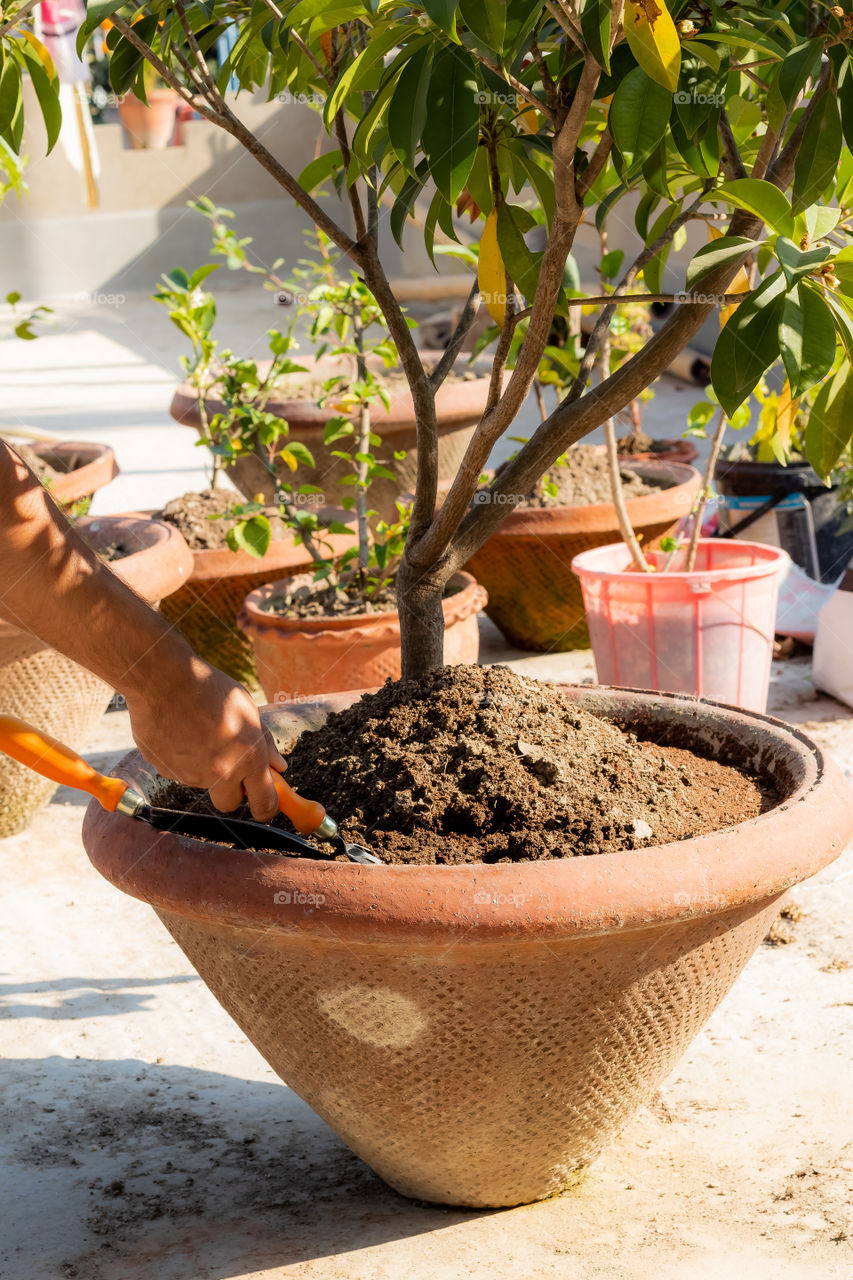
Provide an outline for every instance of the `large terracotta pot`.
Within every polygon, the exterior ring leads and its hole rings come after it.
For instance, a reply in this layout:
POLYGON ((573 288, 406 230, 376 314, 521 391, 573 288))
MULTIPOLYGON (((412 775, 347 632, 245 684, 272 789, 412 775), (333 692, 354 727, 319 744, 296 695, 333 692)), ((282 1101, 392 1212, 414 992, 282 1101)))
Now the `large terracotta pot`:
MULTIPOLYGON (((376 455, 393 474, 393 479, 375 479, 370 488, 370 504, 384 520, 395 518, 395 503, 399 496, 414 489, 416 474, 416 430, 415 413, 410 391, 403 385, 391 391, 388 408, 377 402, 371 409, 373 430, 382 438, 382 446, 375 449, 376 455), (405 451, 403 460, 394 460, 393 453, 405 451)), ((290 375, 281 383, 283 388, 268 401, 265 409, 288 422, 290 437, 307 445, 316 463, 315 469, 300 465, 299 483, 314 484, 324 491, 326 504, 335 505, 340 501, 339 480, 353 469, 349 464, 332 456, 332 450, 341 448, 340 442, 327 447, 322 443, 325 424, 337 411, 297 395, 299 375, 290 375)), ((439 436, 439 481, 449 481, 454 477, 486 402, 489 379, 484 375, 467 381, 445 382, 436 395, 439 436)), ((249 452, 228 467, 227 477, 247 499, 262 493, 266 502, 274 502, 276 483, 260 458, 249 452)), ((177 388, 169 410, 178 422, 203 432, 195 391, 185 382, 177 388)), ((298 357, 300 365, 329 377, 348 368, 346 357, 324 357, 319 361, 298 357)), ((213 392, 205 399, 208 416, 222 411, 223 405, 213 392)), ((282 460, 278 460, 277 481, 290 483, 293 477, 282 460)))
MULTIPOLYGON (((430 1201, 479 1207, 513 1205, 551 1195, 568 1185, 655 1091, 719 1003, 767 931, 786 890, 836 858, 853 830, 853 794, 836 767, 801 733, 764 717, 672 695, 580 687, 565 689, 569 700, 654 739, 753 764, 780 787, 785 800, 759 817, 723 831, 659 848, 543 862, 448 866, 367 866, 239 851, 156 831, 90 803, 82 832, 93 865, 122 890, 149 903, 212 991, 273 1068, 374 1169, 403 1194, 430 1201)), ((339 697, 320 705, 267 709, 266 721, 283 745, 353 698, 339 697)), ((155 799, 162 785, 134 752, 118 770, 155 799)))
POLYGON ((108 445, 91 442, 67 441, 57 441, 49 443, 32 443, 29 448, 58 473, 49 483, 48 490, 56 502, 66 507, 90 497, 120 474, 113 449, 108 445))
MULTIPOLYGON (((580 582, 570 567, 574 556, 585 550, 620 540, 616 510, 610 502, 577 507, 516 508, 465 566, 485 586, 490 600, 485 611, 512 644, 522 649, 544 652, 565 651, 589 646, 589 637, 580 582)), ((697 470, 679 463, 641 462, 625 459, 619 465, 652 478, 669 480, 672 485, 626 502, 629 518, 644 547, 655 547, 661 538, 673 532, 678 521, 690 512, 702 480, 697 470)))
MULTIPOLYGON (((248 594, 237 623, 251 641, 261 685, 270 702, 279 702, 294 698, 376 687, 388 679, 401 678, 401 638, 397 612, 351 614, 347 617, 287 618, 265 611, 264 604, 282 584, 273 582, 248 594)), ((444 659, 448 665, 477 663, 479 652, 479 632, 476 614, 486 605, 486 592, 468 573, 459 573, 448 584, 457 590, 442 601, 445 622, 444 659)))
MULTIPOLYGON (((0 621, 0 710, 24 719, 81 752, 112 697, 113 690, 95 675, 49 647, 33 635, 0 621)), ((105 547, 118 540, 138 548, 131 554, 113 563, 110 567, 140 595, 154 605, 187 577, 193 565, 190 552, 178 531, 160 522, 129 516, 82 518, 77 526, 95 547, 105 547)), ((53 795, 57 786, 0 753, 0 836, 12 835, 26 828, 36 813, 53 795)))
POLYGON ((130 149, 166 149, 170 144, 175 132, 177 112, 180 99, 174 90, 166 86, 146 90, 147 105, 131 92, 122 96, 118 106, 118 113, 130 149))
MULTIPOLYGON (((192 570, 187 579, 171 594, 161 601, 161 611, 181 632, 199 655, 237 680, 252 687, 259 683, 251 642, 238 624, 238 616, 248 593, 273 580, 282 580, 305 570, 311 565, 311 557, 303 545, 296 546, 291 536, 271 542, 264 557, 259 559, 244 551, 221 549, 192 550, 192 570)), ((323 540, 339 556, 352 544, 352 540, 342 535, 328 535, 323 540)))

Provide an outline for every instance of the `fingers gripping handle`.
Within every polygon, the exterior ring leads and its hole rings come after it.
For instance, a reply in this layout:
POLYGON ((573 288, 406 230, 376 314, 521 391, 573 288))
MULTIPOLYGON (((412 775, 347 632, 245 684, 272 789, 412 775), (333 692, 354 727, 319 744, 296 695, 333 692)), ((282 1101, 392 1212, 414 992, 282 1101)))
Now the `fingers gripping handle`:
POLYGON ((331 837, 336 831, 336 825, 328 818, 322 805, 315 801, 309 800, 297 794, 277 772, 271 770, 272 781, 278 796, 279 808, 290 820, 297 831, 303 835, 310 835, 323 829, 322 833, 331 837))
POLYGON ((0 750, 28 768, 62 785, 86 792, 95 797, 107 811, 114 811, 129 785, 120 778, 110 778, 99 773, 80 756, 62 743, 14 716, 0 714, 0 750))

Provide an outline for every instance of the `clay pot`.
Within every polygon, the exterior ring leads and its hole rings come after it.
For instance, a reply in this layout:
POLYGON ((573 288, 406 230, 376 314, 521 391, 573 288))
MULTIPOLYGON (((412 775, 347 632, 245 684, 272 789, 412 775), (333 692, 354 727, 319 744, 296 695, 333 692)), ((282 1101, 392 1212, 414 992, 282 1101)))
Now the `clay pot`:
MULTIPOLYGON (((228 548, 192 550, 192 570, 187 579, 171 594, 161 601, 161 611, 181 632, 199 655, 240 682, 257 688, 258 678, 252 645, 238 624, 238 615, 248 594, 271 580, 283 580, 307 569, 313 561, 304 546, 297 546, 289 535, 282 539, 272 541, 264 557, 259 559, 244 551, 232 551, 228 548)), ((329 535, 323 540, 339 556, 352 544, 352 540, 342 535, 329 535)))
POLYGON ((47 486, 52 498, 64 507, 90 497, 119 474, 113 449, 107 445, 92 442, 58 441, 47 444, 35 442, 29 446, 35 454, 59 473, 47 486))
MULTIPOLYGON (((237 623, 251 640, 263 693, 273 703, 294 698, 370 688, 401 676, 401 639, 397 611, 355 614, 347 617, 287 618, 265 611, 264 604, 282 584, 274 581, 248 594, 237 623)), ((476 663, 479 652, 479 632, 476 614, 486 605, 486 592, 468 573, 456 574, 448 585, 456 590, 442 601, 445 623, 444 658, 447 665, 476 663)))
POLYGON ((627 452, 619 456, 626 461, 649 461, 682 463, 688 465, 694 462, 698 456, 698 449, 692 441, 680 438, 675 438, 657 441, 659 449, 640 452, 627 452))
MULTIPOLYGON (((83 826, 83 840, 94 866, 116 886, 151 905, 208 986, 273 1068, 372 1168, 403 1194, 428 1201, 479 1207, 515 1205, 554 1194, 570 1184, 656 1090, 710 1016, 766 933, 786 890, 835 859, 853 831, 853 793, 835 765, 801 733, 767 718, 672 695, 577 687, 564 690, 572 702, 659 741, 754 765, 777 784, 785 800, 759 817, 722 831, 658 848, 535 863, 445 866, 366 866, 239 851, 159 832, 90 803, 83 826)), ((282 745, 355 698, 340 696, 318 704, 266 709, 266 721, 282 745)), ((117 770, 155 800, 164 785, 134 752, 117 770)))
MULTIPOLYGON (((395 503, 401 494, 414 490, 416 475, 416 422, 411 393, 405 384, 391 390, 388 409, 378 402, 371 407, 372 428, 383 442, 375 451, 395 479, 376 479, 370 487, 370 504, 384 520, 395 519, 395 503), (402 460, 395 460, 392 453, 404 451, 406 455, 402 460)), ((323 429, 335 410, 298 395, 299 375, 289 375, 266 405, 267 410, 288 422, 290 438, 306 444, 316 462, 315 468, 299 465, 299 483, 316 485, 325 492, 326 504, 335 505, 339 500, 338 481, 352 470, 349 464, 332 456, 331 450, 340 448, 340 444, 323 445, 323 429)), ((465 381, 445 382, 436 395, 439 437, 439 480, 449 482, 455 475, 486 402, 489 379, 485 376, 465 381)), ((276 484, 260 458, 248 452, 228 467, 228 479, 248 499, 262 493, 266 502, 274 502, 276 484)), ((170 408, 173 419, 204 434, 194 390, 185 382, 176 389, 170 408)), ((330 377, 345 370, 354 375, 345 357, 324 356, 319 361, 298 357, 299 363, 319 376, 330 377)), ((206 400, 208 416, 222 411, 223 405, 212 393, 206 400)), ((277 476, 279 482, 291 482, 293 476, 279 458, 277 476)), ((258 364, 262 371, 269 365, 258 364)))
MULTIPOLYGON (((522 649, 544 652, 565 651, 590 645, 580 582, 569 566, 579 552, 620 540, 616 511, 612 503, 598 503, 580 507, 516 508, 465 566, 487 589, 489 600, 486 611, 510 643, 522 649)), ((702 480, 696 469, 677 463, 641 462, 624 460, 620 465, 650 478, 669 480, 672 485, 626 502, 632 525, 646 548, 656 546, 661 538, 673 532, 679 520, 689 514, 702 480)))
POLYGON ((165 86, 146 90, 147 105, 132 93, 123 94, 118 106, 118 114, 130 149, 165 149, 170 145, 175 130, 177 110, 180 100, 174 90, 165 86))
MULTIPOLYGON (((112 696, 113 690, 95 675, 49 647, 34 636, 0 620, 0 705, 5 713, 18 716, 82 752, 112 696)), ((178 531, 160 522, 127 516, 81 518, 77 525, 93 545, 105 547, 118 540, 139 548, 110 567, 150 604, 155 604, 188 576, 192 565, 190 552, 178 531)), ((0 837, 24 831, 36 813, 54 795, 56 785, 0 754, 0 837)))

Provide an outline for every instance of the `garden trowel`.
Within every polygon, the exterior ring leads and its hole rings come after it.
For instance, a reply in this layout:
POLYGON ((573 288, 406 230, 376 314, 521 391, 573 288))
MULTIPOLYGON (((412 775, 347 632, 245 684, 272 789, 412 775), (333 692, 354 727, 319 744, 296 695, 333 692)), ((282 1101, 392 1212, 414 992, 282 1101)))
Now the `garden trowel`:
POLYGON ((299 796, 277 772, 271 771, 281 810, 302 835, 296 835, 266 824, 213 813, 179 811, 150 805, 143 796, 123 780, 101 774, 71 749, 14 716, 0 714, 0 750, 25 766, 58 783, 91 794, 107 811, 120 813, 147 823, 157 830, 172 831, 192 838, 228 843, 242 849, 272 850, 299 854, 314 858, 326 858, 344 854, 353 862, 378 864, 382 860, 363 846, 346 842, 340 834, 337 825, 318 802, 299 796), (327 853, 303 837, 309 835, 330 843, 333 851, 327 853))

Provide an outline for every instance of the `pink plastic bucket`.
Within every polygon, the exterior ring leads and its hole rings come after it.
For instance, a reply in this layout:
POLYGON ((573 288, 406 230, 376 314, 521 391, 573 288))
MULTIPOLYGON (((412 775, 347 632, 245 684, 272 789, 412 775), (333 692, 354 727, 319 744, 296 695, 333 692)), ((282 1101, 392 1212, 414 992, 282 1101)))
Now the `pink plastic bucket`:
MULTIPOLYGON (((694 694, 760 712, 766 709, 779 583, 789 563, 789 556, 777 547, 740 541, 701 539, 694 571, 643 573, 630 569, 630 557, 624 544, 612 544, 581 553, 573 559, 572 568, 581 581, 597 675, 601 684, 694 694)), ((649 561, 661 569, 670 557, 664 552, 649 552, 649 561)), ((673 562, 674 568, 685 559, 682 551, 673 562)))

